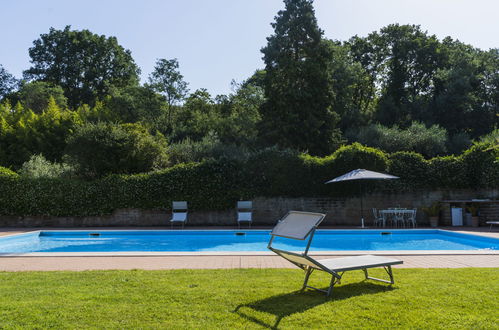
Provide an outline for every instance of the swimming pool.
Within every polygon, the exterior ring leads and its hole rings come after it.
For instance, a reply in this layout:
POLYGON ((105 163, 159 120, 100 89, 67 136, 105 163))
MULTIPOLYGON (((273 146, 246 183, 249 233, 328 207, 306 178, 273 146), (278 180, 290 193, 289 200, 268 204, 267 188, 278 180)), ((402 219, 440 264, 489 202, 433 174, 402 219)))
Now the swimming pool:
MULTIPOLYGON (((20 254, 38 252, 48 253, 55 252, 205 252, 268 251, 266 247, 270 237, 268 230, 248 230, 244 231, 224 230, 205 230, 201 231, 189 230, 112 230, 92 231, 69 230, 65 231, 41 231, 4 237, 0 237, 0 254, 20 254)), ((440 230, 419 230, 318 230, 315 235, 311 247, 311 251, 393 251, 456 250, 499 250, 499 239, 440 230)), ((298 251, 304 248, 306 241, 297 241, 277 237, 274 246, 281 249, 298 251)))

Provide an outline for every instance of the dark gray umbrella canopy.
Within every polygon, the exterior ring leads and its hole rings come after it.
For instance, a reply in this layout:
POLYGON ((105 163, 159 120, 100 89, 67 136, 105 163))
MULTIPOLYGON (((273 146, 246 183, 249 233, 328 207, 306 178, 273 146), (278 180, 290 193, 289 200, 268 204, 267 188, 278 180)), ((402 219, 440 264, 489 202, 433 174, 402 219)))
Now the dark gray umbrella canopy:
MULTIPOLYGON (((357 169, 340 176, 326 182, 326 184, 339 182, 346 181, 358 180, 389 179, 399 179, 399 177, 387 174, 371 171, 363 169, 357 169)), ((363 204, 362 187, 359 183, 360 189, 361 216, 361 225, 363 229, 364 227, 363 208, 363 204)))
POLYGON ((353 180, 374 179, 398 179, 399 177, 382 173, 367 170, 363 169, 357 169, 343 175, 326 182, 327 183, 325 184, 330 183, 353 180))

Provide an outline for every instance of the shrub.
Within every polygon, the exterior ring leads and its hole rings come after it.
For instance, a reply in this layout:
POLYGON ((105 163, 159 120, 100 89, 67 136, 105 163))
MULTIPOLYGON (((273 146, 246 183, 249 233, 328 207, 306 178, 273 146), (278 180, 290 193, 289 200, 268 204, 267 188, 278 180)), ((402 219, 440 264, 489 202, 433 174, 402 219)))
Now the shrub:
POLYGON ((436 187, 445 188, 462 188, 466 187, 466 170, 462 158, 454 156, 447 156, 445 157, 437 157, 429 160, 429 168, 428 177, 431 185, 436 187))
POLYGON ((171 144, 168 148, 168 156, 171 163, 176 164, 192 162, 199 162, 210 159, 220 159, 224 158, 229 159, 246 159, 249 153, 245 148, 237 146, 233 144, 226 144, 221 142, 215 134, 209 134, 200 141, 194 141, 188 138, 180 142, 171 144))
POLYGON ((151 136, 145 128, 138 124, 118 124, 100 123, 94 124, 90 123, 80 127, 68 140, 66 151, 68 161, 74 165, 79 175, 86 178, 95 178, 104 176, 112 173, 125 174, 144 172, 165 166, 167 162, 166 153, 166 141, 162 135, 151 136))
POLYGON ((3 167, 0 166, 0 177, 5 178, 17 178, 19 175, 15 172, 7 168, 3 167))
POLYGON ((0 168, 0 214, 17 215, 81 216, 108 214, 119 208, 134 208, 149 209, 170 207, 172 200, 188 200, 190 207, 195 210, 207 209, 212 210, 233 208, 239 198, 250 199, 257 197, 278 197, 283 196, 298 197, 341 196, 358 192, 358 185, 350 183, 324 185, 326 181, 356 168, 364 168, 384 172, 388 164, 388 173, 400 176, 401 180, 385 180, 379 183, 369 182, 362 185, 368 189, 391 189, 395 190, 427 188, 476 188, 497 187, 499 183, 499 158, 497 146, 482 143, 475 145, 461 156, 438 157, 428 160, 413 152, 398 152, 388 156, 383 152, 357 144, 340 148, 335 154, 322 158, 309 156, 290 151, 273 148, 265 149, 253 154, 246 160, 225 159, 209 160, 198 163, 181 164, 165 169, 148 173, 129 175, 114 175, 89 181, 73 179, 20 177, 8 169, 0 168))
POLYGON ((360 129, 357 134, 350 132, 350 139, 372 147, 381 149, 387 152, 410 151, 419 153, 426 157, 433 157, 439 155, 445 154, 447 150, 446 148, 447 134, 445 129, 435 125, 428 128, 422 123, 417 122, 413 122, 411 126, 406 129, 402 129, 397 126, 386 127, 379 124, 373 125, 360 129))
POLYGON ((298 152, 290 150, 280 150, 274 147, 265 149, 250 156, 247 161, 244 171, 244 176, 248 179, 249 187, 253 194, 260 194, 264 196, 294 196, 292 197, 307 195, 310 190, 309 174, 304 165, 303 159, 298 152))
POLYGON ((367 147, 357 143, 353 143, 353 144, 341 147, 331 155, 331 162, 325 162, 331 166, 330 173, 331 175, 336 176, 344 174, 352 170, 359 168, 376 171, 386 171, 388 163, 387 155, 382 151, 371 147, 367 147))
POLYGON ((469 148, 472 144, 471 138, 470 137, 467 133, 461 132, 450 136, 446 144, 447 148, 449 154, 453 154, 456 155, 460 154, 465 150, 469 148))
POLYGON ((467 186, 472 187, 486 187, 497 188, 499 185, 499 144, 492 144, 484 142, 474 143, 472 147, 464 152, 461 157, 464 164, 465 174, 464 176, 467 180, 467 186))
POLYGON ((429 166, 428 161, 425 160, 422 155, 414 152, 407 152, 403 151, 401 152, 397 152, 390 155, 389 168, 390 174, 400 177, 400 184, 408 188, 424 187, 432 180, 429 176, 429 166))
POLYGON ((26 162, 22 166, 19 172, 23 177, 38 178, 49 178, 70 177, 74 175, 74 168, 67 164, 63 163, 53 163, 45 159, 44 155, 38 154, 40 155, 34 155, 26 162))

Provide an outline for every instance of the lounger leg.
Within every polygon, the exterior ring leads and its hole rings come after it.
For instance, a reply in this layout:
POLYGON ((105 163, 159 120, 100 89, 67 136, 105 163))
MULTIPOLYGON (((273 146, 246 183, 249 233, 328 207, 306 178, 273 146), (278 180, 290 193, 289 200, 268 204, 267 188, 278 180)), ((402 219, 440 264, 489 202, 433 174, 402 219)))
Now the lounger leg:
POLYGON ((335 277, 337 276, 332 275, 332 277, 329 288, 328 289, 326 294, 328 298, 329 297, 330 297, 334 286, 335 284, 340 283, 340 278, 335 277))
POLYGON ((307 268, 304 281, 303 286, 301 290, 302 291, 304 291, 306 289, 309 278, 313 270, 313 268, 309 267, 307 267, 307 268))
POLYGON ((390 279, 389 281, 372 277, 369 276, 368 273, 367 269, 363 269, 366 279, 368 279, 382 282, 392 284, 394 284, 394 279, 391 266, 385 266, 384 268, 388 275, 390 279))

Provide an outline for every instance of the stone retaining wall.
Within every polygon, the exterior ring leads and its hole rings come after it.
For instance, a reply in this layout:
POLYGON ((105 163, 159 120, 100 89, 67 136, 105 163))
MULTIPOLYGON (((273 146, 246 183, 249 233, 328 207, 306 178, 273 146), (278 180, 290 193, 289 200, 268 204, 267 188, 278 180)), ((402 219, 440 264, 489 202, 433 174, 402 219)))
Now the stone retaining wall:
MULTIPOLYGON (((254 212, 253 210, 254 225, 274 225, 276 221, 290 210, 298 210, 327 213, 323 226, 360 226, 360 198, 306 198, 257 198, 253 200, 254 212)), ((31 216, 20 217, 14 216, 0 216, 0 227, 95 227, 104 226, 108 227, 117 226, 169 226, 170 211, 158 210, 118 209, 112 215, 85 217, 53 217, 31 216)), ((465 199, 482 198, 497 199, 499 195, 499 190, 476 191, 467 190, 447 191, 418 191, 392 194, 382 193, 367 194, 363 199, 365 224, 370 225, 373 219, 372 208, 382 209, 397 206, 418 209, 417 216, 417 223, 423 226, 429 224, 426 215, 421 211, 421 207, 429 205, 436 201, 454 199, 465 199)), ((236 225, 236 215, 235 210, 218 211, 200 211, 190 210, 188 218, 188 226, 229 226, 236 225)), ((496 204, 482 204, 483 212, 480 221, 482 225, 488 220, 499 219, 499 209, 496 204)), ((443 215, 441 225, 450 225, 450 219, 443 215)))

